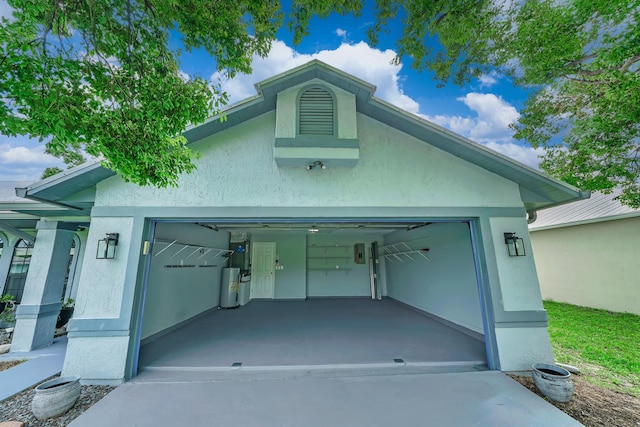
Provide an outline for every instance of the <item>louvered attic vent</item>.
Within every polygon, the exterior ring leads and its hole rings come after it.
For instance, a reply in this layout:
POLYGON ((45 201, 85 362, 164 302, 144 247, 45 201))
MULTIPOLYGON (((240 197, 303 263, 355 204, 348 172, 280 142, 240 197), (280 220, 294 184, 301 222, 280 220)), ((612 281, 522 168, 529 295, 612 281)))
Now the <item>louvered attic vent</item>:
POLYGON ((303 93, 300 98, 299 109, 299 135, 334 135, 334 103, 332 95, 324 89, 320 88, 310 88, 303 93))
POLYGON ((289 168, 303 168, 308 170, 310 165, 322 164, 328 169, 339 167, 355 167, 360 157, 359 141, 357 136, 356 98, 354 94, 336 87, 313 82, 303 87, 294 87, 278 92, 276 107, 276 119, 274 149, 274 158, 278 167, 289 168))

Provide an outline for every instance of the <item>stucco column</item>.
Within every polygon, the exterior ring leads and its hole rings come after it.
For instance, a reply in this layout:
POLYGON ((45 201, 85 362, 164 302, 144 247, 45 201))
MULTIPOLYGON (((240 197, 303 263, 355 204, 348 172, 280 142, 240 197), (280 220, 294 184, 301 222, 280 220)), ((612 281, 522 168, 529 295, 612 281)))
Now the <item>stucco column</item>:
POLYGON ((532 363, 553 363, 554 359, 547 328, 547 314, 543 307, 539 284, 533 258, 526 220, 523 213, 522 217, 495 217, 481 219, 482 235, 482 243, 485 254, 487 279, 491 290, 491 302, 493 313, 493 326, 495 333, 495 341, 499 362, 499 368, 504 371, 520 371, 531 370, 532 363), (513 232, 524 239, 526 256, 509 256, 504 237, 504 232, 513 232))
POLYGON ((77 290, 74 314, 68 325, 68 345, 62 375, 79 375, 83 384, 118 384, 123 382, 126 375, 125 371, 131 343, 130 328, 134 296, 139 262, 141 258, 141 244, 144 218, 120 217, 92 217, 77 290), (97 241, 105 237, 105 233, 120 233, 114 259, 96 259, 97 241))
POLYGON ((11 352, 22 351, 28 351, 52 344, 56 322, 61 306, 61 300, 73 237, 76 226, 56 221, 42 221, 37 222, 37 239, 33 251, 22 300, 16 311, 16 324, 11 348, 11 352))
POLYGON ((9 271, 12 257, 13 253, 13 245, 15 244, 15 240, 10 240, 10 238, 7 234, 0 232, 0 239, 2 239, 3 245, 2 254, 0 254, 0 295, 4 293, 4 288, 9 271))
POLYGON ((75 233, 77 238, 75 239, 76 243, 75 250, 74 259, 70 268, 70 272, 66 290, 65 299, 70 298, 74 300, 76 299, 77 287, 82 268, 88 235, 88 228, 75 233))

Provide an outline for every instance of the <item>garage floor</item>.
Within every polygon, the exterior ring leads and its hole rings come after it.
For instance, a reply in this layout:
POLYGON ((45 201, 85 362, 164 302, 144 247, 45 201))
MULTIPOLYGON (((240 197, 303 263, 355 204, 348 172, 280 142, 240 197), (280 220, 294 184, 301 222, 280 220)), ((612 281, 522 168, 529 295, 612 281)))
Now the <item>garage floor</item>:
POLYGON ((301 301, 252 301, 247 305, 236 309, 216 311, 141 347, 139 368, 156 368, 165 369, 185 367, 200 368, 230 367, 235 363, 241 363, 243 367, 266 366, 341 365, 383 363, 394 363, 394 358, 409 363, 464 363, 486 365, 485 343, 457 331, 389 299, 378 301, 355 299, 320 299, 301 301))

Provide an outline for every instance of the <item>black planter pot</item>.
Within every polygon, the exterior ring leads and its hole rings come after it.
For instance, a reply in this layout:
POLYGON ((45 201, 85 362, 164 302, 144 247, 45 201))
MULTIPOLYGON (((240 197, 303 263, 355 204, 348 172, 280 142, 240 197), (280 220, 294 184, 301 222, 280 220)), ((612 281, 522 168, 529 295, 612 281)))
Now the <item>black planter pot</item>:
POLYGON ((72 316, 74 309, 72 308, 63 308, 61 310, 56 323, 56 328, 60 328, 63 326, 68 323, 68 322, 72 316))
POLYGON ((1 314, 4 310, 7 304, 8 303, 2 302, 0 302, 0 312, 1 314))

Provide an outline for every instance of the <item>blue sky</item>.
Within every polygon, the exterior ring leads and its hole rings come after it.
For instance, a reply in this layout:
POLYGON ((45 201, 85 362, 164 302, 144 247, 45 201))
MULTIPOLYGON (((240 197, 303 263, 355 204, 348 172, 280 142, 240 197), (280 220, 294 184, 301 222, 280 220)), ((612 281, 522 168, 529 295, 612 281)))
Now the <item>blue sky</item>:
MULTIPOLYGON (((267 58, 254 58, 252 75, 239 75, 233 80, 222 79, 223 85, 230 95, 230 101, 234 102, 255 94, 255 83, 317 58, 377 86, 376 96, 526 164, 537 167, 539 152, 514 139, 508 125, 517 119, 527 95, 525 90, 513 87, 509 80, 497 73, 486 75, 464 87, 449 84, 439 89, 429 72, 415 72, 405 60, 398 66, 391 65, 391 61, 395 55, 394 41, 399 33, 399 26, 392 27, 390 37, 381 36, 379 45, 375 48, 367 45, 366 30, 373 22, 373 16, 366 9, 361 17, 334 15, 327 19, 313 19, 309 34, 298 46, 293 47, 291 34, 285 29, 280 31, 267 58)), ((44 154, 44 144, 26 137, 12 138, 0 135, 0 180, 37 180, 46 166, 63 166, 59 160, 44 154)), ((204 53, 199 51, 183 55, 181 69, 190 76, 197 75, 214 81, 221 77, 215 73, 215 62, 204 53)), ((4 0, 0 0, 0 15, 8 16, 10 9, 4 0)), ((178 47, 180 41, 176 38, 173 42, 178 47)))

